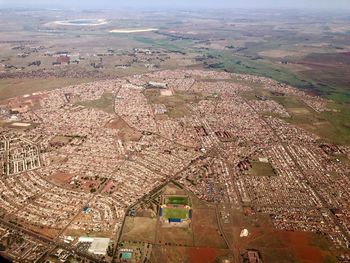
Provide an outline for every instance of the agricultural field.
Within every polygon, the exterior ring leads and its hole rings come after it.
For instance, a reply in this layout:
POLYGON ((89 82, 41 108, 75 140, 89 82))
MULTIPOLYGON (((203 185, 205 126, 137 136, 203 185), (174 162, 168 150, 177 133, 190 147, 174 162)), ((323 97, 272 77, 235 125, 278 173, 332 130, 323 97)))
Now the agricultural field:
MULTIPOLYGON (((12 97, 96 80, 145 73, 165 69, 207 69, 264 76, 299 88, 313 94, 319 95, 330 100, 330 111, 318 113, 293 97, 276 97, 269 94, 268 97, 284 106, 292 117, 286 120, 318 135, 332 143, 341 144, 350 144, 350 123, 349 56, 350 48, 347 31, 348 16, 338 15, 336 21, 332 13, 317 17, 297 12, 293 13, 287 12, 282 16, 267 12, 265 13, 253 12, 254 19, 246 19, 245 11, 234 13, 212 11, 179 15, 176 11, 159 12, 155 17, 152 12, 139 14, 143 19, 130 19, 131 12, 111 12, 107 11, 77 12, 53 10, 33 16, 30 10, 1 12, 0 29, 7 32, 0 44, 0 100, 12 97), (51 18, 59 15, 61 21, 96 21, 100 19, 108 22, 94 27, 55 23, 51 18), (71 63, 67 65, 53 65, 60 53, 70 56, 71 63), (29 65, 40 60, 40 65, 29 65), (114 31, 128 31, 123 33, 110 33, 114 31), (159 29, 149 31, 143 29, 159 29)), ((146 90, 144 93, 150 104, 164 104, 167 110, 165 114, 172 118, 181 118, 190 114, 188 103, 196 103, 204 97, 211 99, 204 94, 175 92, 172 96, 161 96, 158 90, 146 90)), ((89 107, 99 108, 107 112, 112 112, 111 97, 107 94, 97 101, 82 103, 89 107)))
POLYGON ((0 69, 2 79, 12 78, 18 75, 24 75, 30 72, 35 72, 34 76, 40 79, 46 74, 59 74, 71 77, 78 74, 95 78, 114 76, 123 76, 152 70, 195 67, 206 68, 265 76, 309 91, 334 100, 342 104, 350 99, 348 71, 350 47, 345 29, 348 22, 348 16, 338 15, 336 22, 333 14, 324 14, 321 18, 299 12, 286 12, 282 17, 271 12, 261 13, 255 10, 251 19, 246 19, 246 12, 221 12, 213 10, 201 13, 180 14, 175 11, 139 14, 143 19, 129 19, 132 11, 126 12, 97 11, 93 12, 66 12, 52 10, 37 16, 31 16, 31 10, 17 12, 2 12, 2 20, 6 22, 6 31, 16 30, 17 34, 8 34, 0 46, 2 64, 16 67, 0 69), (73 61, 79 61, 78 65, 52 66, 56 58, 46 55, 63 50, 68 52, 73 61), (27 50, 16 50, 16 40, 23 36, 31 44, 24 44, 27 49, 41 45, 40 49, 23 56, 27 50), (155 55, 139 54, 134 49, 148 49, 155 55), (31 62, 41 60, 40 66, 28 66, 31 62), (92 21, 100 21, 97 26, 88 26, 92 21), (60 22, 51 20, 56 16, 60 16, 60 22), (101 63, 101 67, 94 68, 93 65, 101 63), (87 24, 79 26, 84 20, 87 24))

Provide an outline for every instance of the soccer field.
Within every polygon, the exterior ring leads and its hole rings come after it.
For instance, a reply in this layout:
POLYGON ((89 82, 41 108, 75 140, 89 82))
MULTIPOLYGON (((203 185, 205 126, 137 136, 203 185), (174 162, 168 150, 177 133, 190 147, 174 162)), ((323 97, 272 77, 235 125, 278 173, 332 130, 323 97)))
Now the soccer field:
POLYGON ((163 208, 163 217, 167 219, 171 218, 175 218, 186 219, 188 218, 188 211, 187 209, 173 208, 163 208))
POLYGON ((179 196, 170 196, 166 198, 165 202, 166 204, 181 205, 188 205, 188 199, 187 197, 179 196))

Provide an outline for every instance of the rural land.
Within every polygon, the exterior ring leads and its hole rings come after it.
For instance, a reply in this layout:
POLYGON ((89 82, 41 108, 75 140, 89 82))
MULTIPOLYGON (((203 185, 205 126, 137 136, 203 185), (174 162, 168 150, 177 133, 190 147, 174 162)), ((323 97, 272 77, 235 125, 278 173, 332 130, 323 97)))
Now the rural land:
POLYGON ((13 262, 26 263, 82 262, 189 263, 349 263, 350 257, 350 15, 346 13, 276 10, 94 10, 24 9, 0 9, 0 256, 13 262))

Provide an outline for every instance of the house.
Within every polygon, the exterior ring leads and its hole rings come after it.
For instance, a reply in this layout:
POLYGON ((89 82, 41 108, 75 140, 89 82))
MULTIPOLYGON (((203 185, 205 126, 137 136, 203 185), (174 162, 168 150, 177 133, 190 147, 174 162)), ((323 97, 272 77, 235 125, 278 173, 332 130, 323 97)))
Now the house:
POLYGON ((58 58, 57 56, 56 62, 51 63, 54 65, 66 65, 70 64, 70 57, 66 56, 59 56, 58 58))

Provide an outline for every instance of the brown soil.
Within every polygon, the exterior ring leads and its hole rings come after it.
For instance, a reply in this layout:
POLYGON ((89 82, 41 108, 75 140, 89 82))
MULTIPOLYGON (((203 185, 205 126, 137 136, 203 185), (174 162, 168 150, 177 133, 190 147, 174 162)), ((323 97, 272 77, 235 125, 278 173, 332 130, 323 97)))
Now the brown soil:
POLYGON ((52 181, 58 184, 63 185, 65 184, 69 184, 73 176, 72 174, 62 172, 58 172, 54 174, 49 178, 52 180, 52 181))
POLYGON ((199 263, 208 262, 206 263, 215 262, 217 255, 216 250, 212 248, 192 248, 190 249, 189 250, 189 262, 194 263, 199 263))
POLYGON ((126 141, 139 141, 142 135, 141 132, 135 130, 126 123, 122 118, 118 117, 118 118, 110 120, 106 125, 106 127, 113 129, 117 129, 121 131, 120 132, 118 135, 118 138, 119 136, 121 140, 126 141))

